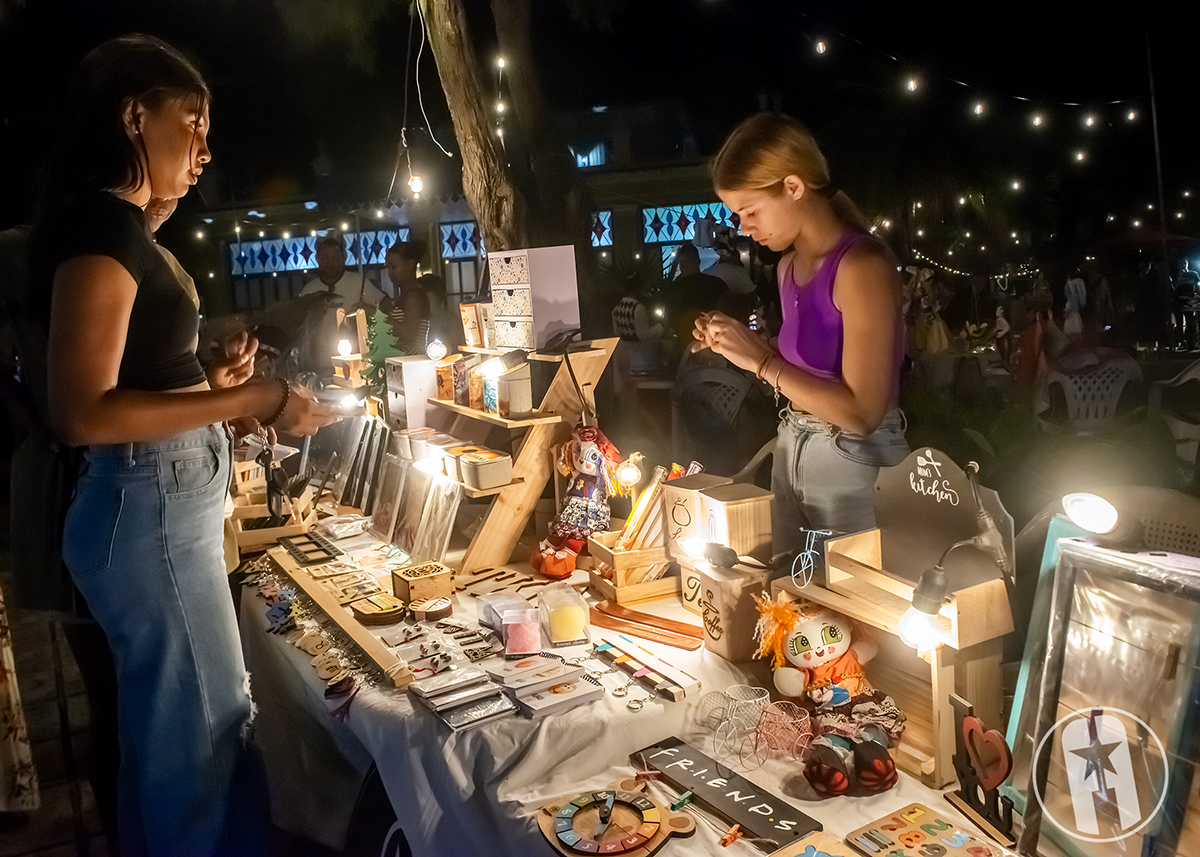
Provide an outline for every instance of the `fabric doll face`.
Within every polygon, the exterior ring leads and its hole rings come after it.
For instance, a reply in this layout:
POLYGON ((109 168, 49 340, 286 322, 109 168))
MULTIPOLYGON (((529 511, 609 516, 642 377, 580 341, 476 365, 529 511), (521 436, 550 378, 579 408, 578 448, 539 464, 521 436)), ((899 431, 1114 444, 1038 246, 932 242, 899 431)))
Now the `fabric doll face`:
POLYGON ((600 472, 603 465, 604 457, 598 445, 590 441, 583 441, 579 443, 574 463, 578 472, 588 476, 597 476, 600 472))
POLYGON ((843 655, 849 650, 852 640, 850 624, 844 617, 827 610, 822 610, 812 617, 799 617, 795 627, 788 636, 785 643, 785 656, 789 663, 801 669, 809 669, 822 665, 843 655))

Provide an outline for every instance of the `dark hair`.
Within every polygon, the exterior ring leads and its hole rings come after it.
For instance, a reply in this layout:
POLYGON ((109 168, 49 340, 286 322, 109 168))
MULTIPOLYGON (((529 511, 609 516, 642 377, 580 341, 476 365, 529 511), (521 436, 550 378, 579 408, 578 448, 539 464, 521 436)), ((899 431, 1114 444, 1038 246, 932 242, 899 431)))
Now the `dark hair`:
POLYGON ((395 255, 401 258, 421 263, 426 253, 427 246, 425 242, 418 239, 406 241, 398 240, 387 249, 385 255, 395 255))
POLYGON ((685 257, 690 257, 697 260, 699 259, 699 252, 695 245, 690 241, 684 241, 679 247, 677 251, 677 257, 681 259, 685 257))
POLYGON ((343 248, 342 242, 337 238, 328 235, 323 237, 317 242, 316 249, 318 253, 323 249, 332 249, 340 252, 343 248))
POLYGON ((155 110, 174 98, 195 97, 201 110, 211 101, 210 91, 201 73, 177 50, 154 36, 131 34, 106 41, 87 54, 76 68, 71 84, 67 110, 57 139, 45 164, 41 205, 42 211, 83 194, 107 190, 127 190, 139 187, 147 176, 138 149, 124 128, 124 110, 132 102, 155 110))

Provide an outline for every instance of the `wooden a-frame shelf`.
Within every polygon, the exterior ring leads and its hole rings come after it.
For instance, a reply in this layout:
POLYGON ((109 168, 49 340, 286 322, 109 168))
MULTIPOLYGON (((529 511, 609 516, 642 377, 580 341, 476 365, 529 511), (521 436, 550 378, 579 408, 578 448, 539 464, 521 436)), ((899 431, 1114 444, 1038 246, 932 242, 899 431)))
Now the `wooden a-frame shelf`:
MULTIPOLYGON (((553 473, 554 464, 552 450, 567 439, 582 415, 583 407, 570 376, 572 368, 581 389, 595 388, 607 366, 617 345, 618 338, 606 338, 586 343, 586 347, 570 352, 570 370, 561 354, 529 353, 529 360, 557 363, 558 367, 543 399, 532 417, 520 420, 511 420, 441 400, 428 400, 437 409, 430 412, 442 417, 440 429, 467 442, 483 444, 492 426, 523 432, 523 436, 513 441, 513 482, 487 492, 478 492, 464 487, 464 493, 471 497, 493 494, 493 498, 480 526, 465 552, 457 574, 469 574, 484 568, 501 566, 508 563, 536 505, 553 473)), ((464 347, 463 352, 496 355, 506 354, 506 350, 464 347)))

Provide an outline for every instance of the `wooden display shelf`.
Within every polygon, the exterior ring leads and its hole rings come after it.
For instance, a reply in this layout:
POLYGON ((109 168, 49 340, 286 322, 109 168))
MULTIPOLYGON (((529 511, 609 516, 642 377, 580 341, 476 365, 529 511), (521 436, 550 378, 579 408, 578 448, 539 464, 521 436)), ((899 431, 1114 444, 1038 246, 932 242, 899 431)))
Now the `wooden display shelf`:
MULTIPOLYGON (((491 356, 502 356, 516 350, 524 350, 510 348, 506 349, 488 348, 469 346, 460 346, 458 350, 464 353, 477 354, 491 356)), ((529 351, 526 358, 535 361, 557 363, 563 362, 563 355, 558 353, 547 353, 535 351, 529 351)), ((591 355, 604 352, 602 348, 589 348, 569 351, 572 357, 591 355)))
POLYGON ((494 488, 486 489, 475 489, 468 486, 464 483, 455 481, 461 488, 465 496, 472 498, 477 498, 496 495, 507 489, 524 483, 525 479, 518 477, 509 483, 494 488))
POLYGON ((561 415, 538 412, 534 412, 530 417, 520 419, 507 419, 495 414, 485 412, 449 401, 429 397, 428 403, 443 408, 461 416, 475 419, 510 429, 558 423, 562 421, 561 415))

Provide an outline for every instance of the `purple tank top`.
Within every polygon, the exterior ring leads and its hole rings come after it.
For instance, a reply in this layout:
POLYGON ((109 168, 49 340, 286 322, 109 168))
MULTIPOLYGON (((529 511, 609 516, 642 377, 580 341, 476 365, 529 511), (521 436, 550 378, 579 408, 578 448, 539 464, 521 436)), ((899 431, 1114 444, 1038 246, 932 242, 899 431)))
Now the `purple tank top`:
POLYGON ((792 265, 794 257, 789 258, 787 266, 780 274, 780 295, 783 321, 778 340, 781 355, 790 363, 821 377, 832 378, 841 377, 843 340, 842 314, 833 302, 832 293, 838 267, 843 256, 865 234, 855 229, 848 229, 823 261, 820 268, 808 283, 799 286, 795 281, 792 265))

